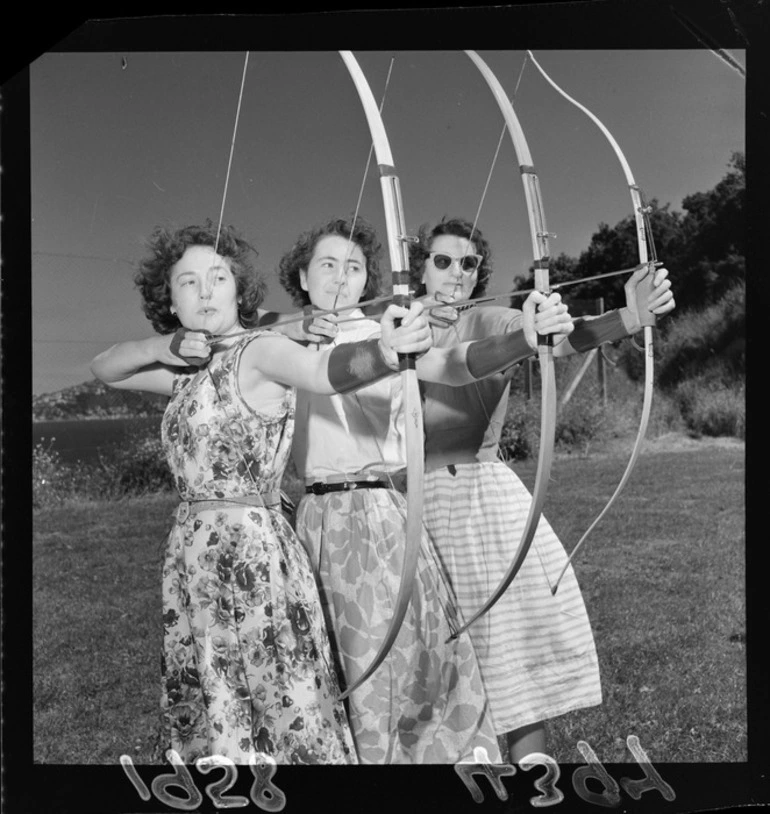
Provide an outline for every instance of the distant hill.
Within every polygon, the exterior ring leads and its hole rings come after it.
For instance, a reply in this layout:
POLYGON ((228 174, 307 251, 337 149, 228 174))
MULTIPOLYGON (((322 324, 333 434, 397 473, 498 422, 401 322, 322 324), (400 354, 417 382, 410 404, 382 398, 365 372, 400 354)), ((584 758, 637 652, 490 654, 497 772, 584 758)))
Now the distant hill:
POLYGON ((33 397, 32 413, 33 421, 44 421, 95 418, 128 418, 158 415, 163 413, 168 402, 168 397, 149 393, 113 389, 98 380, 92 380, 54 392, 33 397))

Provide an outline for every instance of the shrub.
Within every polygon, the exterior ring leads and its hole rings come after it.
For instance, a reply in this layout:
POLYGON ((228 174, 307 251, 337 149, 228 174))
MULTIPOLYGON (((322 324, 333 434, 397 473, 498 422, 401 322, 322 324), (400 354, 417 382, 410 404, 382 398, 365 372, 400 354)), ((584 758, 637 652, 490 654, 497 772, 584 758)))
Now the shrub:
POLYGON ((168 467, 159 434, 155 430, 132 438, 129 441, 115 447, 109 464, 102 463, 103 468, 110 474, 110 480, 118 496, 129 495, 141 495, 175 489, 174 479, 168 467))
MULTIPOLYGON (((522 376, 518 371, 512 382, 510 396, 500 440, 501 451, 505 460, 513 461, 525 459, 537 453, 540 444, 541 398, 538 385, 532 399, 527 399, 522 376)), ((579 385, 572 397, 563 408, 558 409, 555 433, 555 445, 563 449, 570 449, 576 446, 584 447, 597 436, 605 432, 608 422, 607 414, 598 396, 598 388, 594 379, 587 377, 579 385)), ((559 360, 556 367, 557 379, 557 398, 565 391, 582 361, 579 356, 568 359, 559 360)))
POLYGON ((33 507, 41 508, 60 505, 66 496, 68 480, 65 470, 58 453, 52 446, 55 438, 51 438, 47 444, 41 441, 33 449, 32 469, 33 475, 33 507))
POLYGON ((676 389, 684 380, 697 379, 707 375, 709 382, 719 381, 726 385, 742 381, 745 375, 745 284, 739 282, 726 292, 717 303, 699 311, 688 311, 672 319, 657 345, 658 367, 658 381, 665 389, 676 389))
POLYGON ((89 500, 115 499, 173 490, 174 482, 165 460, 159 435, 156 430, 146 430, 112 446, 95 461, 70 463, 62 461, 60 455, 52 446, 54 438, 47 443, 38 443, 33 450, 33 506, 38 508, 59 505, 67 499, 75 498, 89 500))
POLYGON ((509 401, 501 434, 500 443, 500 451, 505 461, 514 461, 526 459, 538 449, 539 437, 540 407, 540 399, 529 400, 516 393, 509 401))
POLYGON ((598 388, 590 387, 583 390, 578 390, 570 401, 558 412, 555 443, 561 448, 572 449, 576 447, 587 448, 590 442, 597 438, 601 438, 605 436, 610 425, 609 415, 598 396, 598 388))
POLYGON ((679 404, 675 396, 656 387, 653 394, 652 410, 646 436, 650 438, 672 432, 682 433, 687 429, 682 417, 679 404))
MULTIPOLYGON (((592 443, 601 444, 617 439, 633 438, 638 428, 643 404, 641 384, 627 376, 622 366, 613 361, 616 352, 609 358, 606 368, 608 399, 606 406, 602 403, 595 372, 589 369, 566 404, 558 409, 554 444, 561 452, 577 451, 586 452, 592 443)), ((541 400, 538 386, 532 399, 528 400, 519 379, 515 377, 502 431, 500 445, 504 459, 514 461, 528 458, 538 452, 541 414, 541 400)), ((653 407, 647 431, 647 437, 683 428, 678 400, 658 389, 653 393, 653 407)), ((560 399, 570 385, 583 360, 581 355, 557 360, 557 395, 560 399)), ((643 356, 634 350, 634 355, 643 356)))
POLYGON ((681 383, 673 393, 687 429, 694 436, 730 436, 745 439, 746 416, 745 411, 745 388, 743 384, 735 385, 726 384, 718 378, 705 375, 681 383))
MULTIPOLYGON (((570 450, 576 447, 586 448, 596 438, 603 438, 611 425, 610 414, 593 394, 581 393, 575 395, 564 408, 558 411, 555 432, 555 445, 563 450, 570 450)), ((506 461, 522 460, 538 453, 540 441, 541 401, 539 395, 531 400, 516 398, 510 400, 500 440, 501 453, 506 461)))
MULTIPOLYGON (((613 346, 611 352, 618 366, 631 382, 642 382, 644 378, 645 366, 645 356, 643 351, 644 341, 643 333, 639 333, 632 338, 628 338, 613 346)), ((657 367, 659 354, 660 336, 658 332, 654 337, 654 349, 657 367)))
MULTIPOLYGON (((654 340, 656 372, 656 384, 665 390, 675 390, 682 381, 708 373, 709 377, 728 383, 743 380, 745 373, 745 284, 739 281, 727 291, 718 302, 700 310, 688 310, 661 321, 654 340)), ((644 356, 636 349, 631 341, 624 341, 617 347, 620 366, 632 380, 641 380, 644 368, 644 356)), ((639 333, 634 341, 640 346, 643 342, 643 336, 639 333)))

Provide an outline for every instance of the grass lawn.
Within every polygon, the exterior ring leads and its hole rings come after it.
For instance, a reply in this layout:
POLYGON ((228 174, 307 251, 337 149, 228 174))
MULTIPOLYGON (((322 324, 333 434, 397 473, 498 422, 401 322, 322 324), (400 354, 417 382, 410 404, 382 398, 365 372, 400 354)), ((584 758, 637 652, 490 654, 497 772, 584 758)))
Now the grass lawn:
MULTIPOLYGON (((601 672, 604 700, 602 706, 572 713, 548 724, 549 754, 561 763, 583 762, 575 744, 587 740, 601 761, 617 763, 635 760, 626 746, 626 737, 636 735, 651 760, 665 762, 726 762, 747 760, 746 730, 744 449, 740 446, 700 448, 642 454, 625 491, 579 551, 574 564, 594 630, 601 672)), ((626 460, 596 459, 558 461, 545 512, 568 551, 605 504, 619 479, 626 460)))
MULTIPOLYGON (((624 742, 634 734, 653 762, 746 761, 744 550, 744 445, 689 443, 674 451, 663 441, 646 447, 623 494, 580 551, 575 566, 595 633, 605 700, 600 707, 575 712, 548 723, 548 753, 560 763, 582 763, 576 742, 586 740, 603 763, 633 762, 624 742)), ((36 511, 34 521, 34 760, 42 763, 117 764, 121 754, 129 754, 136 764, 150 762, 159 702, 160 606, 160 551, 176 499, 169 495, 113 502, 69 503, 63 507, 36 511)), ((627 450, 616 455, 559 458, 555 463, 545 512, 568 551, 607 501, 625 466, 627 450)), ((515 467, 531 488, 534 464, 515 467)))

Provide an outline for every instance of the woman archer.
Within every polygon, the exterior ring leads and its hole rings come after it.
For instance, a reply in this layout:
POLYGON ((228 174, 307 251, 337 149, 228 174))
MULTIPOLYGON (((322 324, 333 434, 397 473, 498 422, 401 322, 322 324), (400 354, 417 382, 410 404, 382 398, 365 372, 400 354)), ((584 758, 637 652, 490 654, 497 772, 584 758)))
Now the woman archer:
MULTIPOLYGON (((296 514, 296 530, 314 565, 343 686, 350 687, 370 664, 392 616, 404 554, 406 504, 399 487, 405 464, 404 407, 399 379, 393 377, 346 395, 299 392, 292 456, 307 489, 296 514)), ((430 541, 424 536, 410 606, 393 648, 373 675, 348 695, 350 724, 361 764, 416 764, 473 761, 475 747, 483 747, 494 763, 501 758, 474 649, 467 633, 448 642, 456 627, 456 604, 430 541)), ((337 218, 302 234, 280 261, 280 279, 297 307, 333 310, 371 299, 380 289, 379 243, 373 229, 359 217, 353 222, 337 218)), ((564 334, 571 330, 571 319, 557 294, 549 299, 534 293, 526 302, 528 341, 522 329, 501 347, 494 339, 424 354, 416 363, 419 378, 456 385, 467 384, 532 352, 536 331, 564 334)), ((359 311, 348 311, 344 317, 317 317, 312 330, 329 337, 330 345, 318 349, 322 356, 348 344, 378 337, 382 326, 359 311)))
POLYGON ((423 353, 430 345, 430 331, 417 303, 409 310, 391 305, 385 312, 379 339, 353 343, 320 355, 272 331, 242 332, 256 324, 265 287, 252 265, 253 248, 230 227, 216 228, 210 221, 203 225, 154 231, 136 277, 146 314, 157 334, 145 339, 120 343, 97 355, 91 366, 95 376, 113 387, 149 391, 171 397, 162 420, 162 441, 182 501, 167 541, 163 570, 162 745, 173 748, 186 763, 215 754, 241 765, 262 752, 281 764, 352 764, 358 761, 334 671, 316 585, 308 557, 281 511, 279 489, 292 442, 297 387, 321 394, 346 393, 395 373, 398 353, 423 353))
MULTIPOLYGON (((522 535, 532 497, 514 471, 499 458, 500 442, 513 367, 504 371, 462 387, 422 382, 426 446, 424 508, 423 520, 466 619, 481 608, 503 576, 522 535)), ((602 703, 598 663, 589 620, 573 570, 567 569, 558 592, 553 596, 548 576, 558 574, 567 560, 564 549, 545 518, 540 518, 530 551, 513 583, 492 608, 467 629, 475 647, 498 734, 506 739, 510 761, 515 764, 531 752, 546 752, 544 721, 569 711, 602 703)), ((497 307, 468 307, 457 316, 450 303, 483 296, 492 273, 491 250, 480 229, 462 218, 445 218, 433 227, 421 227, 419 242, 411 247, 412 284, 417 294, 448 302, 451 320, 442 325, 432 321, 433 353, 486 336, 519 331, 524 317, 522 310, 497 307)), ((645 267, 631 276, 625 286, 626 306, 596 318, 575 318, 572 331, 554 342, 554 356, 566 356, 629 336, 640 330, 639 312, 642 307, 661 317, 676 306, 666 268, 656 270, 649 295, 642 293, 641 282, 647 272, 645 267)))

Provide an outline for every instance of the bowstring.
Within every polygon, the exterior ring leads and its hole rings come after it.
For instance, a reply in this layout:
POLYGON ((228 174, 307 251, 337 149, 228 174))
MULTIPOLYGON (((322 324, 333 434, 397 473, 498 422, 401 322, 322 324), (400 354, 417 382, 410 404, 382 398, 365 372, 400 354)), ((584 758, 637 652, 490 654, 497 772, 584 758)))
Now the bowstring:
MULTIPOLYGON (((335 310, 341 291, 341 287, 347 276, 348 262, 353 250, 355 227, 359 214, 363 195, 374 151, 374 140, 370 145, 366 164, 351 225, 344 265, 340 270, 340 277, 331 311, 335 310)), ((368 426, 377 451, 383 464, 383 470, 392 491, 399 492, 397 488, 392 474, 387 467, 387 460, 379 441, 377 431, 370 417, 364 408, 358 392, 352 392, 353 399, 360 413, 368 426)), ((395 58, 392 56, 390 63, 379 107, 380 114, 382 113, 393 68, 395 58)), ((450 629, 453 633, 457 629, 453 624, 452 619, 445 609, 450 629)), ((353 318, 345 321, 367 320, 372 318, 365 315, 363 318, 353 318)), ((353 681, 347 681, 348 686, 354 684, 357 679, 353 681)), ((439 571, 441 577, 444 582, 443 572, 439 571)), ((421 551, 425 552, 425 547, 421 545, 421 551)), ((388 421, 388 429, 390 426, 390 415, 388 421)), ((321 344, 316 347, 321 351, 321 344)))
MULTIPOLYGON (((507 129, 507 122, 504 121, 502 129, 482 193, 473 222, 470 236, 468 246, 462 260, 466 257, 475 233, 482 208, 485 201, 489 186, 498 158, 499 154, 507 129)), ((528 59, 526 52, 511 99, 511 104, 516 97, 528 59)))
MULTIPOLYGON (((644 192, 636 183, 634 188, 638 191, 641 205, 639 211, 643 220, 648 259, 647 265, 650 273, 654 274, 656 268, 659 264, 650 215, 653 209, 647 202, 644 192)), ((621 485, 624 485, 629 462, 620 483, 616 488, 609 501, 582 536, 569 554, 565 565, 562 569, 552 589, 552 593, 555 593, 569 566, 583 543, 618 495, 621 485)), ((646 344, 641 346, 636 342, 636 338, 633 334, 630 338, 632 346, 642 353, 646 353, 646 344)), ((607 359, 602 346, 597 349, 607 359)), ((612 365, 617 365, 608 359, 612 365)))
MULTIPOLYGON (((249 58, 248 50, 245 55, 231 142, 223 192, 214 247, 214 256, 218 251, 222 226, 236 139, 244 91, 249 58)), ((206 367, 207 373, 226 418, 225 426, 231 443, 237 452, 248 476, 259 494, 260 488, 239 444, 232 434, 229 422, 240 419, 231 417, 228 413, 226 402, 223 398, 215 378, 211 372, 210 363, 206 367)), ((207 270, 207 282, 211 281, 211 285, 213 289, 213 266, 207 270)), ((281 492, 283 499, 285 493, 281 492)))
MULTIPOLYGON (((473 239, 477 230, 480 216, 500 151, 507 129, 507 122, 504 121, 480 200, 476 212, 464 254, 460 261, 460 266, 462 274, 462 262, 469 253, 473 243, 473 239)), ((488 412, 477 381, 473 383, 488 426, 492 428, 492 419, 488 412)), ((525 54, 524 58, 511 99, 511 104, 516 97, 529 56, 525 54)), ((507 455, 497 441, 498 455, 506 465, 510 465, 507 455)), ((462 342, 456 322, 452 322, 458 342, 462 342)))
MULTIPOLYGON (((393 476, 387 466, 387 460, 378 438, 376 429, 371 419, 364 408, 357 392, 353 392, 353 397, 361 414, 369 427, 375 446, 382 461, 384 472, 392 491, 398 492, 393 476)), ((347 260, 352 250, 355 225, 358 216, 363 194, 374 150, 374 141, 372 140, 369 151, 365 169, 361 184, 348 243, 348 252, 345 267, 340 271, 347 275, 347 260)), ((382 114, 395 59, 393 56, 390 63, 379 107, 380 114, 382 114)), ((334 304, 336 305, 344 278, 341 278, 334 304)), ((390 427, 390 417, 387 425, 390 427)))
MULTIPOLYGON (((262 494, 250 465, 247 461, 240 444, 234 437, 232 425, 236 420, 240 420, 237 416, 233 418, 228 412, 227 403, 223 398, 216 380, 211 371, 211 359, 206 367, 207 376, 212 385, 225 419, 222 425, 230 442, 237 452, 246 474, 251 481, 257 493, 262 494)), ((218 250, 233 158, 249 58, 249 51, 246 51, 238 99, 222 198, 214 246, 214 256, 216 257, 218 250)), ((210 296, 213 289, 214 277, 214 265, 207 270, 207 278, 206 282, 211 284, 208 290, 210 296)), ((237 385, 237 372, 235 364, 232 373, 237 385)), ((235 604, 235 587, 232 586, 233 603, 235 604)), ((236 620, 236 631, 240 637, 240 628, 236 620)), ((284 494, 281 490, 281 499, 283 502, 284 494)), ((238 358, 238 367, 241 362, 238 358)))
MULTIPOLYGON (((341 291, 342 284, 347 280, 348 266, 353 249, 353 237, 360 210, 363 195, 374 151, 374 142, 372 138, 360 187, 352 221, 343 265, 340 270, 336 293, 331 310, 335 311, 341 291)), ((391 58, 378 111, 381 115, 383 109, 392 73, 395 57, 391 58)))
MULTIPOLYGON (((352 254, 354 243, 353 238, 368 175, 374 151, 374 141, 372 140, 369 148, 368 155, 359 190, 349 235, 343 264, 340 269, 337 290, 330 312, 334 312, 341 292, 341 288, 347 276, 348 262, 352 254)), ((365 410, 357 392, 351 394, 361 414, 369 427, 374 443, 384 465, 386 462, 384 452, 379 443, 376 430, 365 410)), ((382 113, 391 78, 395 57, 391 58, 378 110, 382 113)), ((390 472, 384 472, 392 490, 397 491, 395 484, 390 472)), ((351 322, 361 320, 371 319, 371 317, 365 317, 346 320, 351 322)), ((316 343, 316 351, 322 351, 322 343, 316 343)), ((361 307, 358 303, 356 307, 361 307)))
MULTIPOLYGON (((502 129, 477 209, 466 249, 460 264, 470 252, 473 240, 494 169, 496 165, 503 140, 507 130, 507 122, 504 122, 502 129)), ((478 383, 475 379, 473 385, 488 426, 497 438, 496 428, 499 424, 501 434, 505 424, 505 413, 500 421, 494 422, 489 414, 478 383)), ((516 97, 530 56, 525 53, 513 93, 510 99, 512 105, 516 97)), ((497 452, 498 457, 507 467, 511 468, 511 460, 503 448, 499 440, 496 440, 497 452)), ((551 587, 550 579, 538 546, 533 546, 537 554, 540 565, 550 591, 551 587)), ((462 342, 456 322, 451 322, 459 343, 462 342)), ((510 380, 509 382, 509 397, 510 395, 510 380)))
MULTIPOLYGON (((222 198, 216 233, 214 248, 214 255, 216 255, 218 250, 228 188, 234 153, 235 144, 238 125, 245 85, 249 56, 248 50, 245 55, 244 63, 231 142, 229 155, 222 198)), ((213 288, 213 267, 207 271, 207 286, 209 297, 213 288)))
MULTIPOLYGON (((342 285, 347 275, 347 265, 353 249, 353 236, 355 232, 355 227, 359 214, 363 195, 374 151, 374 142, 372 138, 359 191, 347 245, 344 263, 340 270, 340 278, 338 282, 337 290, 331 311, 335 310, 341 290, 342 285)), ((376 431, 359 398, 358 392, 353 392, 353 397, 359 409, 370 429, 377 449, 383 463, 386 463, 384 452, 379 443, 376 431)), ((378 110, 381 114, 384 106, 394 64, 395 56, 391 58, 378 110)), ((392 489, 397 491, 390 472, 385 472, 392 489)), ((365 317, 356 319, 370 319, 370 317, 365 317)), ((320 343, 316 348, 321 349, 320 343)), ((352 319, 348 321, 356 321, 352 319)))
MULTIPOLYGON (((448 603, 441 601, 450 630, 454 634, 459 628, 457 621, 459 606, 454 598, 453 589, 447 578, 446 574, 433 545, 421 545, 421 551, 429 556, 433 563, 440 579, 447 589, 448 603)), ((360 187, 356 206, 350 232, 345 260, 345 265, 341 271, 341 277, 332 310, 336 307, 344 277, 347 273, 347 262, 352 252, 354 231, 374 150, 374 142, 370 146, 365 169, 360 187)), ((370 417, 367 413, 359 397, 358 391, 352 394, 360 412, 369 428, 377 450, 384 465, 387 465, 386 457, 379 441, 376 429, 370 417)), ((379 108, 380 115, 384 106, 394 64, 394 56, 390 63, 379 108)), ((384 473, 392 491, 398 492, 392 473, 384 466, 384 473)), ((362 318, 350 318, 345 322, 351 322, 359 320, 372 319, 366 315, 362 318)), ((504 131, 499 141, 502 142, 504 131)))

